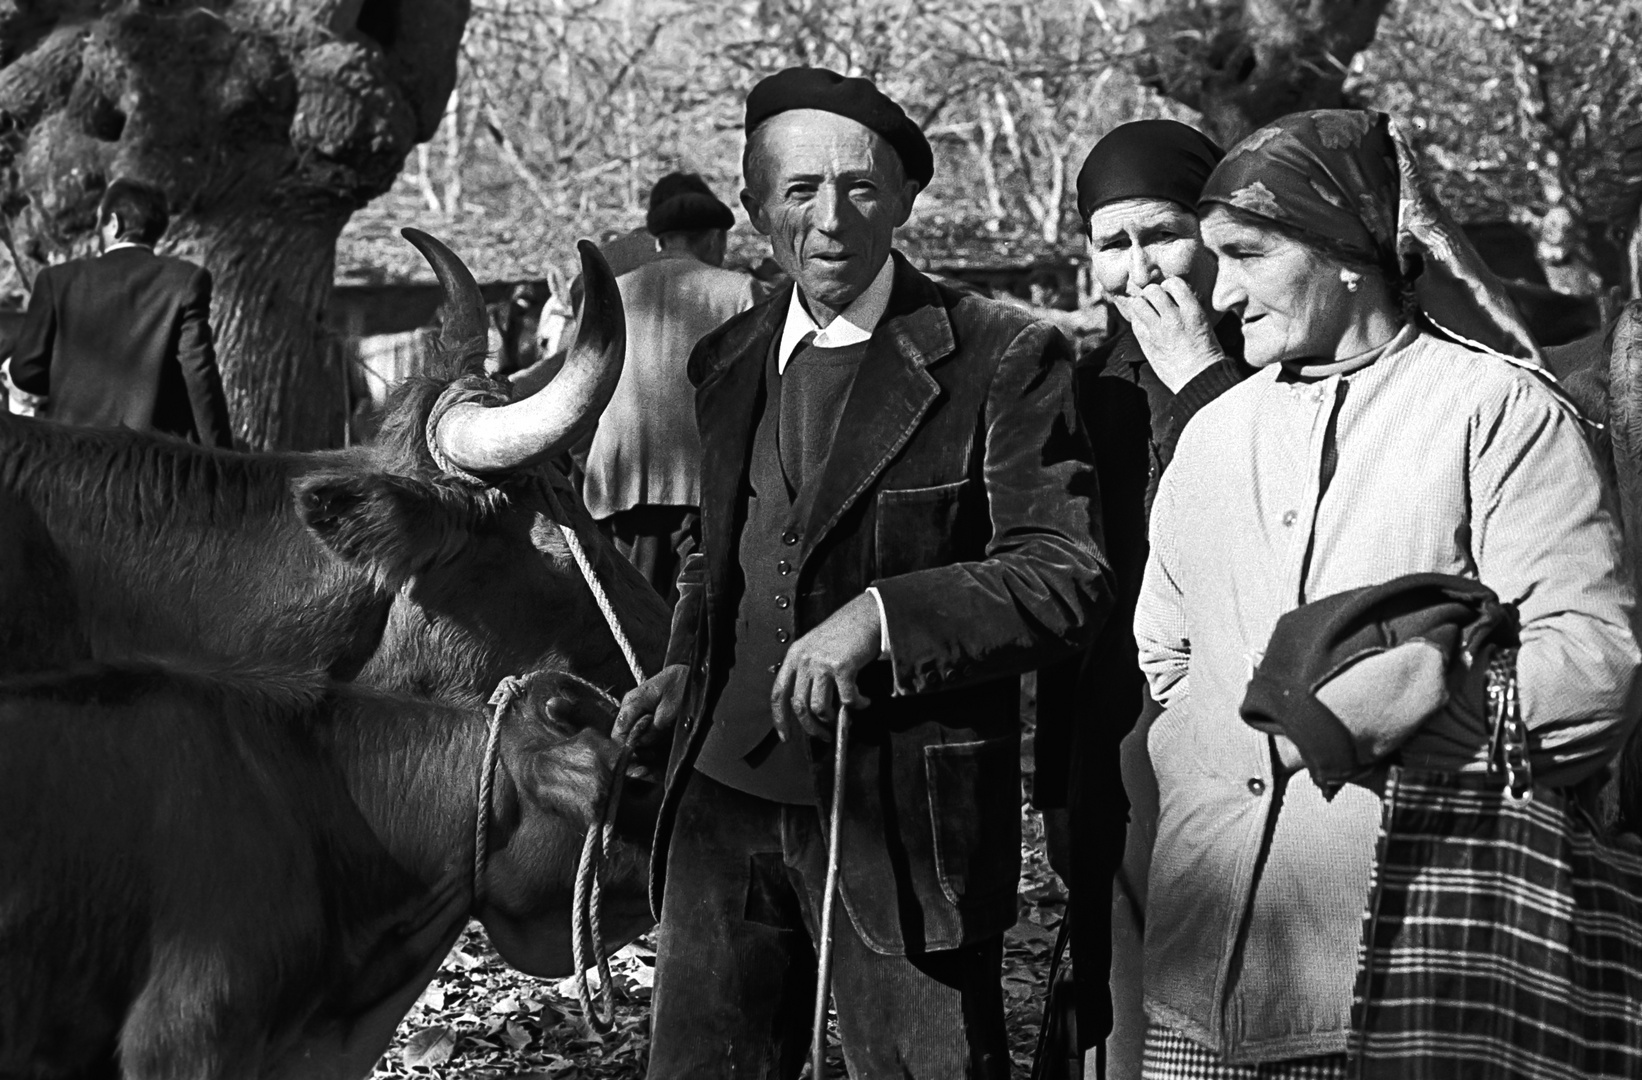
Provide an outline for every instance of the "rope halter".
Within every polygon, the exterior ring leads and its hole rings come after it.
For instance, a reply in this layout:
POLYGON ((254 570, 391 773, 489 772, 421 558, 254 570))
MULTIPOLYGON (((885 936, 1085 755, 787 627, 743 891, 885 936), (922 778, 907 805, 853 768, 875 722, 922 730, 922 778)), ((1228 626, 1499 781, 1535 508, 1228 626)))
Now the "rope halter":
MULTIPOLYGON (((608 796, 596 821, 588 828, 578 865, 572 911, 572 947, 577 996, 589 1031, 598 1036, 614 1023, 617 992, 610 971, 601 925, 603 867, 612 858, 615 842, 615 819, 633 747, 623 738, 608 796), (606 1003, 603 1016, 595 1009, 588 986, 586 947, 590 941, 601 980, 601 995, 606 1003)), ((479 782, 475 835, 474 892, 476 910, 486 899, 485 871, 488 858, 488 832, 501 721, 525 686, 519 677, 509 676, 500 681, 489 701, 492 708, 479 782)), ((637 685, 645 682, 645 671, 581 540, 564 511, 550 478, 543 486, 553 519, 637 685)), ((454 401, 451 387, 444 392, 430 414, 425 430, 425 443, 436 465, 446 474, 471 486, 487 486, 485 481, 458 466, 441 450, 436 435, 437 422, 454 401)), ((615 697, 579 677, 564 673, 603 695, 613 705, 615 697)))

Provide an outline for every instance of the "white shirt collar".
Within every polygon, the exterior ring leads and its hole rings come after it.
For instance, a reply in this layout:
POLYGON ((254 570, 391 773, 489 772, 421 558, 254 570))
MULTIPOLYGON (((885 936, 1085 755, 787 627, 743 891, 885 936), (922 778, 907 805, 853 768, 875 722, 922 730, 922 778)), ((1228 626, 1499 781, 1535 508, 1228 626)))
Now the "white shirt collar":
POLYGON ((111 253, 111 252, 125 248, 141 248, 152 251, 154 246, 147 244, 143 244, 132 241, 118 241, 109 245, 104 249, 103 254, 111 253))
POLYGON ((783 373, 791 356, 806 335, 815 333, 813 345, 823 348, 840 348, 869 340, 887 309, 894 278, 894 259, 886 256, 884 264, 870 285, 823 330, 817 325, 800 298, 800 288, 795 285, 790 301, 777 356, 778 373, 783 373))

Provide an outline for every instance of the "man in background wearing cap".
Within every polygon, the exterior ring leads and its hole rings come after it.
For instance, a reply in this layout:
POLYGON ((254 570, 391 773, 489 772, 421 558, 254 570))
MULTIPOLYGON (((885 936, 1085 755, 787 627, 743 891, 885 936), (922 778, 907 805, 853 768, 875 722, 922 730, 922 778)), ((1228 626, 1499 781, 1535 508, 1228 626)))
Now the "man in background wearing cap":
POLYGON ((734 215, 697 174, 671 173, 652 188, 646 226, 655 239, 658 256, 616 278, 626 317, 627 353, 619 384, 599 421, 587 459, 584 495, 589 510, 621 551, 670 602, 680 561, 699 541, 700 447, 694 412, 694 394, 685 369, 692 349, 705 334, 751 306, 755 298, 753 278, 721 268, 734 215))
POLYGON ((677 724, 651 875, 661 923, 649 1077, 797 1076, 806 1050, 826 868, 833 728, 842 705, 852 716, 842 810, 842 868, 832 977, 840 1032, 852 1077, 1003 1078, 1010 1074, 1000 983, 1003 932, 1015 923, 1020 843, 1018 674, 1071 652, 1092 634, 1107 594, 1089 446, 1077 426, 1069 347, 1057 330, 1010 307, 938 286, 890 248, 934 168, 930 147, 915 124, 869 82, 818 69, 790 69, 761 81, 747 99, 744 206, 794 284, 703 339, 689 361, 703 449, 702 560, 685 564, 669 667, 625 699, 617 727, 677 724))

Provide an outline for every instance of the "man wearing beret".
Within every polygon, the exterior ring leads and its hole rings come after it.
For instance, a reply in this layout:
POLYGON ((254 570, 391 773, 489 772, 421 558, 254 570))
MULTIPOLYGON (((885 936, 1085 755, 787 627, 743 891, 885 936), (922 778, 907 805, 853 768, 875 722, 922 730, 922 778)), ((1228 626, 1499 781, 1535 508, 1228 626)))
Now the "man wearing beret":
POLYGON ((698 543, 700 445, 694 417, 694 393, 685 370, 691 350, 704 335, 754 303, 753 278, 721 268, 734 215, 697 174, 673 173, 661 178, 652 189, 646 227, 655 238, 658 256, 616 278, 626 318, 627 353, 619 383, 597 426, 588 455, 584 495, 589 510, 627 558, 671 601, 680 559, 698 543))
POLYGON ((843 706, 852 716, 842 810, 842 866, 832 982, 844 1052, 854 1077, 1008 1077, 1000 974, 1003 932, 1015 922, 1020 857, 1018 674, 1073 652, 1093 634, 1108 594, 1090 452, 1076 420, 1069 348, 1057 331, 1007 306, 940 287, 892 251, 892 239, 934 171, 931 149, 916 125, 871 83, 819 69, 790 69, 759 82, 747 99, 744 206, 794 284, 705 337, 689 360, 703 453, 702 556, 685 563, 667 668, 623 701, 619 730, 676 727, 652 870, 652 899, 661 920, 649 1077, 798 1076, 806 1049, 827 858, 834 725, 843 706))

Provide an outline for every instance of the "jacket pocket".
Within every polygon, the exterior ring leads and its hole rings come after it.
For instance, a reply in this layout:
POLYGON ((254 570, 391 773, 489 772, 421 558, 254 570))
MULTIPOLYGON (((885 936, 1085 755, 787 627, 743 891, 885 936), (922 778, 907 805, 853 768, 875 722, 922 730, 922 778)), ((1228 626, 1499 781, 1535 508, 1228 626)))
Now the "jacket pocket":
POLYGON ((911 489, 883 490, 878 494, 874 535, 876 575, 883 578, 959 561, 961 554, 957 549, 966 492, 972 482, 966 479, 954 483, 911 489))
POLYGON ((1015 891, 1020 873, 1019 740, 1014 734, 983 740, 925 746, 924 751, 936 870, 942 892, 955 906, 1015 891))

